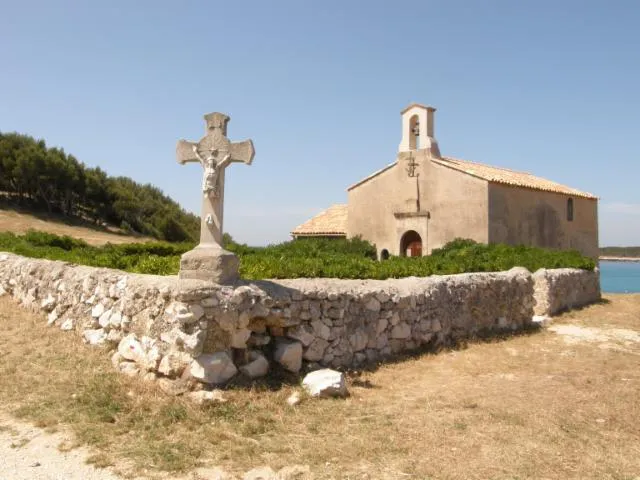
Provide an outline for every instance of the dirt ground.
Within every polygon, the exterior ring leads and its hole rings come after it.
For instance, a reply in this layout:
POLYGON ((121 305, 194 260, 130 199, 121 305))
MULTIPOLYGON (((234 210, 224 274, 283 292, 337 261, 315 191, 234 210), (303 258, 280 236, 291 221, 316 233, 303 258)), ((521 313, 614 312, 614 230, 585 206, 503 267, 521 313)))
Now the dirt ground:
POLYGON ((78 220, 70 221, 60 217, 52 217, 44 214, 37 215, 10 209, 0 209, 0 232, 8 231, 17 234, 21 234, 33 229, 59 235, 65 235, 84 240, 91 245, 99 246, 108 242, 115 244, 153 241, 148 237, 124 235, 114 228, 99 228, 78 220))
POLYGON ((98 466, 109 466, 125 474, 183 476, 197 468, 220 467, 239 476, 251 468, 267 465, 276 470, 291 464, 309 465, 314 478, 375 479, 601 479, 630 480, 640 478, 640 295, 609 295, 603 303, 557 317, 549 329, 489 342, 470 343, 461 349, 410 357, 370 372, 355 372, 349 376, 350 397, 344 400, 305 400, 294 408, 286 404, 287 396, 300 389, 296 381, 231 388, 224 392, 228 402, 203 409, 179 397, 167 397, 151 384, 113 372, 107 351, 84 346, 77 336, 46 327, 44 317, 25 312, 7 298, 0 299, 0 402, 4 411, 44 429, 68 431, 75 444, 88 446, 93 453, 89 461, 98 466))

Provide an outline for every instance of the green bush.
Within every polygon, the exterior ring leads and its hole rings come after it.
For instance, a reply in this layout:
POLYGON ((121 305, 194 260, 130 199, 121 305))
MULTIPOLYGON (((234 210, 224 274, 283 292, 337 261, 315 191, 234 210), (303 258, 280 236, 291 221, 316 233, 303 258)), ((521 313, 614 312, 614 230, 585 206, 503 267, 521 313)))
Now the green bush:
MULTIPOLYGON (((533 272, 540 268, 570 267, 591 270, 595 267, 595 262, 575 251, 557 251, 524 246, 492 245, 480 244, 468 239, 457 239, 434 251, 431 256, 416 258, 392 257, 385 261, 377 262, 375 247, 362 239, 302 239, 264 247, 251 247, 234 242, 230 236, 225 236, 225 247, 237 254, 241 259, 240 273, 243 278, 252 280, 315 277, 357 279, 380 279, 476 272, 503 271, 520 265, 533 272)), ((10 233, 0 233, 0 251, 8 251, 29 257, 59 260, 92 266, 114 268, 137 273, 168 275, 178 273, 180 255, 193 248, 193 244, 157 242, 92 247, 81 241, 40 232, 29 232, 21 237, 10 233)))

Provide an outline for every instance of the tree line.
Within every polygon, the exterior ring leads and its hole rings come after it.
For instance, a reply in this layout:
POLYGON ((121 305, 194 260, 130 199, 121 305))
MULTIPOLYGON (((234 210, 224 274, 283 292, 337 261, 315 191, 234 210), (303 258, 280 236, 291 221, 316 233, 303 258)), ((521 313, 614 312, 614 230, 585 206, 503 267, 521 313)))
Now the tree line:
POLYGON ((12 201, 29 208, 46 210, 51 213, 60 213, 66 216, 75 216, 90 220, 97 224, 106 223, 117 226, 127 231, 135 232, 168 241, 195 241, 199 236, 200 219, 187 212, 159 189, 149 184, 140 184, 127 177, 112 177, 98 167, 90 168, 60 148, 48 148, 44 140, 37 140, 30 136, 16 133, 0 133, 0 194, 12 201))

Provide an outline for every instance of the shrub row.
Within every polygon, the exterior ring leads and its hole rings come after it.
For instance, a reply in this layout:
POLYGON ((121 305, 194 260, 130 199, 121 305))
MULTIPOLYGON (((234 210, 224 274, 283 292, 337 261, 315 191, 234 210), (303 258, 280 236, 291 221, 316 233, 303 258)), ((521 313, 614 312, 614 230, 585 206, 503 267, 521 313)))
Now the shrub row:
MULTIPOLYGON (((454 240, 440 249, 434 250, 430 256, 418 258, 392 257, 385 261, 377 262, 375 247, 361 239, 302 239, 265 247, 251 247, 235 243, 229 236, 225 236, 225 247, 237 254, 241 260, 240 272, 242 277, 249 280, 315 277, 355 279, 380 279, 474 272, 502 271, 520 265, 533 272, 540 268, 555 268, 568 267, 592 270, 595 266, 595 262, 575 251, 556 251, 524 246, 492 245, 479 244, 470 240, 454 240)), ((168 275, 178 273, 180 255, 194 247, 189 243, 176 244, 157 242, 92 247, 80 240, 39 232, 29 232, 21 237, 10 233, 0 233, 0 251, 8 251, 25 256, 65 261, 92 266, 114 268, 137 273, 168 275)))

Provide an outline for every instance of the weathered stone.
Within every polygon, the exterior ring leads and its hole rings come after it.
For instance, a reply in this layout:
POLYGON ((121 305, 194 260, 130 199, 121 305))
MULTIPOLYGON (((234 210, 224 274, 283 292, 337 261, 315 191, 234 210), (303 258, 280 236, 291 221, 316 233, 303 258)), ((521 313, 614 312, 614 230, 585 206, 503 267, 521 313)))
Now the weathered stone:
POLYGON ((104 313, 105 309, 104 305, 101 303, 97 303, 91 310, 91 316, 96 319, 100 318, 103 313, 104 313))
POLYGON ((57 320, 59 318, 56 309, 48 314, 47 320, 47 324, 48 326, 52 326, 57 320))
POLYGON ((431 330, 436 333, 441 331, 442 329, 441 323, 438 319, 434 319, 431 323, 431 330))
POLYGON ((98 322, 101 327, 104 328, 108 327, 110 324, 110 320, 112 312, 110 308, 109 310, 104 311, 100 317, 99 318, 98 322))
POLYGON ((312 480, 313 477, 311 473, 310 467, 307 465, 291 465, 284 467, 277 472, 276 477, 279 480, 312 480))
POLYGON ((227 400, 224 398, 222 390, 215 390, 209 391, 203 390, 191 392, 187 395, 189 399, 198 405, 206 405, 218 403, 225 403, 227 400))
POLYGON ((173 380, 166 378, 159 378, 157 382, 159 387, 161 391, 168 395, 174 396, 183 395, 189 391, 189 387, 188 383, 182 380, 173 380))
POLYGON ((354 352, 360 351, 365 349, 367 345, 368 341, 368 336, 362 330, 358 329, 349 337, 349 341, 352 347, 354 352))
POLYGON ((383 318, 380 318, 377 323, 376 326, 376 335, 380 335, 383 331, 384 332, 387 327, 389 323, 387 319, 383 318))
POLYGON ((323 359, 324 353, 329 345, 329 342, 321 338, 316 338, 309 347, 305 349, 303 357, 309 361, 319 361, 323 359))
POLYGON ((91 345, 99 345, 104 344, 107 338, 107 332, 103 329, 88 329, 83 332, 83 336, 85 341, 91 345))
POLYGON ((2 286, 1 284, 0 287, 0 297, 1 297, 7 294, 7 292, 2 286))
POLYGON ((249 358, 250 362, 240 367, 240 372, 246 376, 250 378, 256 378, 264 376, 268 373, 269 367, 269 363, 265 356, 258 352, 253 351, 249 353, 249 358))
POLYGON ((115 328, 119 328, 121 324, 122 320, 122 314, 119 312, 113 312, 109 318, 108 326, 115 328))
POLYGON ((61 324, 60 329, 63 331, 70 331, 74 329, 74 323, 73 319, 70 319, 70 318, 66 320, 61 324))
POLYGON ((182 280, 202 280, 220 284, 232 284, 239 279, 238 269, 239 267, 239 260, 236 255, 223 249, 219 245, 211 246, 206 246, 200 245, 194 249, 181 255, 179 277, 182 280))
POLYGON ((121 340, 118 346, 118 352, 120 353, 121 357, 127 360, 138 362, 141 361, 144 356, 144 352, 141 344, 136 338, 135 334, 129 334, 121 340))
POLYGON ((315 338, 314 331, 312 327, 308 325, 300 325, 295 327, 287 329, 287 337, 297 340, 301 342, 304 347, 309 346, 313 342, 315 338))
POLYGON ((389 321, 389 323, 393 326, 397 325, 400 321, 400 314, 399 316, 398 312, 393 312, 393 313, 389 321))
POLYGON ((302 362, 302 345, 296 341, 288 341, 284 339, 278 339, 278 340, 274 354, 274 360, 284 367, 285 369, 295 373, 301 370, 302 362))
POLYGON ((47 312, 51 312, 55 307, 57 302, 55 297, 54 297, 50 294, 42 301, 41 306, 42 309, 47 312))
POLYGON ((287 404, 291 406, 295 406, 301 403, 302 399, 301 395, 298 391, 294 391, 286 400, 287 404))
POLYGON ((195 475, 197 479, 208 480, 236 480, 236 477, 234 477, 218 467, 206 468, 201 467, 195 470, 195 475))
POLYGON ((343 373, 329 369, 317 370, 306 375, 303 380, 302 385, 312 397, 346 397, 348 394, 345 376, 343 373))
POLYGON ((325 340, 329 340, 331 333, 330 328, 320 320, 315 320, 311 322, 311 323, 315 336, 325 340))
POLYGON ((108 333, 107 336, 107 342, 117 345, 118 345, 123 338, 124 337, 124 333, 120 330, 111 329, 108 333))
POLYGON ((396 339, 405 339, 411 337, 411 328, 408 324, 404 323, 398 323, 391 331, 391 338, 396 339))
POLYGON ((190 372, 192 376, 203 383, 216 384, 222 384, 226 382, 236 375, 237 369, 229 356, 226 352, 219 352, 212 354, 203 354, 193 360, 190 366, 190 372))
POLYGON ((251 331, 248 329, 240 329, 232 332, 231 336, 230 345, 232 348, 236 348, 241 349, 247 348, 247 342, 251 335, 251 331))
POLYGON ((247 342, 247 346, 252 347, 252 346, 259 347, 264 346, 269 344, 271 340, 271 336, 260 334, 255 333, 251 333, 249 340, 247 342))
POLYGON ((158 367, 158 372, 166 376, 174 378, 181 376, 183 372, 189 365, 193 359, 190 355, 184 352, 175 352, 170 352, 166 355, 162 357, 158 367))
POLYGON ((380 311, 381 305, 377 298, 373 297, 372 297, 365 303, 365 308, 370 311, 376 312, 380 311))

